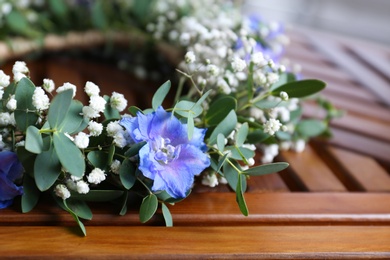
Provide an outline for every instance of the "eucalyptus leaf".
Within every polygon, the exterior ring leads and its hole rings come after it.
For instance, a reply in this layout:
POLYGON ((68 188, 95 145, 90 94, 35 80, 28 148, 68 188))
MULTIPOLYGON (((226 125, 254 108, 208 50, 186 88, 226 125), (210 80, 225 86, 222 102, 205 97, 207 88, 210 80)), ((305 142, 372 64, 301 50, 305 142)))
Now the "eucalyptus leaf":
POLYGON ((227 116, 218 124, 211 134, 210 138, 209 139, 209 144, 212 145, 216 143, 218 134, 221 133, 225 136, 228 136, 235 128, 237 124, 237 118, 236 114, 234 110, 231 110, 227 116))
POLYGON ((77 216, 84 219, 91 220, 93 216, 93 215, 89 207, 85 201, 70 198, 66 200, 67 207, 73 211, 77 216))
POLYGON ((122 185, 127 189, 131 189, 135 183, 136 182, 136 178, 135 173, 136 169, 134 165, 129 159, 125 159, 122 163, 119 169, 119 174, 122 185))
POLYGON ((230 96, 223 96, 218 99, 212 103, 207 111, 205 118, 205 121, 208 126, 213 126, 217 125, 229 114, 231 110, 235 110, 237 105, 237 103, 236 99, 230 96))
POLYGON ((70 213, 77 223, 84 236, 86 236, 86 230, 84 225, 80 220, 77 214, 69 207, 68 206, 66 200, 63 200, 62 202, 63 206, 61 205, 60 200, 56 200, 59 205, 63 207, 64 207, 64 209, 70 213))
POLYGON ((231 158, 238 160, 242 160, 246 161, 247 159, 252 158, 254 157, 255 153, 253 150, 243 147, 239 147, 235 146, 236 147, 229 147, 229 149, 231 149, 230 159, 231 158))
POLYGON ((111 201, 121 197, 126 192, 121 190, 91 190, 86 194, 80 194, 76 192, 72 192, 71 198, 74 199, 82 201, 103 202, 111 201))
POLYGON ((99 150, 96 150, 89 152, 87 156, 88 161, 96 168, 98 168, 102 170, 107 170, 108 166, 108 156, 107 152, 99 150))
POLYGON ((120 113, 117 109, 112 107, 110 103, 110 97, 106 95, 105 94, 104 99, 105 99, 107 103, 106 103, 104 112, 104 116, 106 120, 119 120, 121 117, 120 113))
POLYGON ((28 127, 26 133, 25 148, 30 152, 37 154, 41 153, 43 149, 43 140, 38 128, 36 128, 36 127, 32 125, 28 127))
POLYGON ((228 183, 231 188, 235 191, 236 191, 238 181, 239 173, 239 172, 228 163, 224 163, 223 166, 223 172, 224 176, 228 183))
POLYGON ((23 194, 21 200, 21 208, 23 213, 26 213, 30 211, 35 207, 38 202, 40 196, 40 192, 35 183, 34 179, 27 174, 24 174, 23 179, 23 194))
POLYGON ((240 147, 241 146, 245 143, 249 130, 248 124, 246 123, 245 123, 241 125, 241 126, 238 130, 236 134, 235 139, 236 146, 240 147))
POLYGON ((241 174, 240 175, 238 179, 236 190, 236 200, 239 206, 239 208, 241 212, 244 216, 248 216, 249 214, 247 206, 243 193, 243 186, 242 184, 245 178, 245 175, 241 174))
POLYGON ((146 144, 146 141, 145 141, 138 143, 134 144, 125 152, 125 156, 128 157, 132 157, 138 154, 140 149, 146 144))
POLYGON ((165 222, 167 227, 172 227, 173 225, 173 223, 172 216, 168 207, 163 203, 162 204, 162 211, 165 222))
POLYGON ((283 170, 289 166, 289 164, 285 162, 278 162, 274 163, 271 163, 258 166, 252 167, 248 169, 243 172, 245 175, 256 176, 264 175, 272 173, 275 173, 280 171, 283 170))
POLYGON ((61 124, 65 118, 68 112, 71 105, 73 93, 73 89, 68 89, 57 94, 53 99, 50 106, 48 113, 48 119, 50 126, 54 129, 58 128, 61 124))
POLYGON ((322 81, 314 79, 305 79, 307 80, 303 80, 291 82, 285 84, 279 87, 272 91, 272 95, 275 96, 279 96, 282 91, 286 92, 289 96, 291 98, 295 97, 296 98, 300 98, 312 95, 320 91, 325 88, 326 84, 322 81))
POLYGON ((188 114, 187 121, 188 136, 188 140, 191 140, 193 136, 195 126, 194 125, 194 120, 192 114, 188 114))
POLYGON ((91 20, 94 27, 99 29, 103 29, 107 28, 108 25, 106 17, 106 12, 105 12, 103 4, 104 4, 103 1, 99 0, 93 2, 92 4, 91 13, 91 20))
POLYGON ((35 87, 34 85, 28 78, 24 77, 17 84, 15 94, 15 98, 17 101, 17 108, 14 113, 16 123, 18 128, 22 131, 26 131, 30 125, 35 125, 38 119, 38 115, 35 111, 36 109, 32 103, 32 97, 34 93, 35 87))
POLYGON ((82 114, 83 104, 79 101, 75 100, 71 100, 71 103, 68 111, 64 119, 60 125, 58 126, 58 130, 65 133, 74 134, 84 130, 87 126, 88 125, 88 121, 82 114))
POLYGON ((225 136, 221 133, 220 132, 217 136, 217 147, 220 152, 223 152, 225 148, 225 136))
POLYGON ((55 150, 57 154, 62 166, 71 174, 78 177, 83 177, 86 167, 84 157, 80 150, 65 134, 60 132, 53 133, 53 139, 55 150))
POLYGON ((140 220, 143 224, 144 223, 151 219, 155 213, 157 209, 158 205, 158 200, 156 196, 157 195, 151 194, 144 198, 141 204, 139 216, 140 216, 140 220))
POLYGON ((158 90, 154 93, 152 100, 152 106, 153 110, 157 110, 158 107, 162 105, 163 102, 171 87, 171 83, 170 81, 166 81, 163 85, 160 86, 158 90))
POLYGON ((45 191, 49 189, 56 181, 61 172, 61 165, 55 150, 52 145, 48 151, 44 151, 38 155, 37 155, 34 166, 34 174, 35 182, 37 186, 40 191, 45 191))
POLYGON ((287 73, 283 73, 279 76, 279 80, 271 86, 270 90, 272 91, 281 86, 287 83, 291 82, 296 81, 296 77, 295 74, 288 72, 287 73))
POLYGON ((194 117, 195 117, 199 116, 202 112, 203 110, 201 106, 197 106, 196 103, 189 101, 185 100, 181 100, 175 105, 174 110, 175 112, 181 116, 188 118, 189 114, 190 114, 194 117))
POLYGON ((302 136, 307 137, 314 137, 319 135, 324 132, 327 128, 326 124, 322 121, 314 119, 307 119, 299 122, 296 126, 296 131, 298 131, 302 136))

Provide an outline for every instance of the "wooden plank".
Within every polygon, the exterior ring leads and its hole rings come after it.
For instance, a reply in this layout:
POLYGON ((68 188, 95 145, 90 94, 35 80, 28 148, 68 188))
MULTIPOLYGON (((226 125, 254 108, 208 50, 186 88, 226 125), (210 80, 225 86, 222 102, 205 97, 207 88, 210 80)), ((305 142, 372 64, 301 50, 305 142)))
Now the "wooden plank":
POLYGON ((0 234, 0 255, 5 259, 25 258, 34 259, 68 259, 72 258, 91 259, 196 259, 204 258, 223 259, 326 259, 330 258, 357 259, 375 258, 380 259, 390 258, 390 227, 346 227, 342 226, 334 227, 291 226, 286 227, 263 226, 259 227, 177 227, 173 228, 153 227, 88 227, 88 236, 83 238, 76 235, 74 229, 65 229, 58 227, 2 227, 0 234))
POLYGON ((354 153, 348 151, 343 149, 339 149, 334 147, 327 147, 327 149, 330 154, 338 163, 338 167, 344 170, 347 175, 349 176, 348 180, 352 182, 357 183, 363 190, 373 192, 390 191, 390 175, 374 160, 370 157, 364 156, 354 153))
MULTIPOLYGON (((390 193, 340 193, 334 192, 314 193, 296 192, 290 193, 284 192, 246 193, 245 197, 249 210, 249 217, 244 217, 240 212, 233 192, 227 193, 213 192, 215 193, 193 193, 186 200, 169 207, 172 214, 175 226, 229 226, 289 225, 390 225, 390 193)), ((71 226, 76 224, 69 214, 53 204, 44 202, 32 211, 23 215, 17 206, 1 210, 0 219, 0 231, 2 226, 49 225, 71 226)), ((94 216, 92 221, 83 221, 86 226, 140 226, 138 208, 140 201, 140 197, 130 197, 128 213, 124 216, 119 216, 120 206, 108 203, 103 204, 95 203, 90 203, 94 216)), ((164 225, 164 220, 160 212, 149 221, 146 225, 164 225)))
POLYGON ((329 168, 324 162, 314 151, 310 146, 307 146, 305 150, 301 153, 297 153, 292 151, 282 151, 281 156, 284 160, 290 163, 289 169, 286 174, 292 174, 305 190, 313 192, 336 191, 347 191, 340 181, 337 179, 329 168))

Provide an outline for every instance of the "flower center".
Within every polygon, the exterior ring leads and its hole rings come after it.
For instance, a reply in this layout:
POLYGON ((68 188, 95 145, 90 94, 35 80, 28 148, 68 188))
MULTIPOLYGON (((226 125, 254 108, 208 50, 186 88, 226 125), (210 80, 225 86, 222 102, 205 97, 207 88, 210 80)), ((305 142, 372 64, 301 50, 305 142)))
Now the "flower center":
POLYGON ((170 139, 159 136, 152 141, 152 148, 155 152, 154 159, 160 163, 161 164, 167 164, 177 158, 180 152, 180 147, 175 147, 171 145, 170 144, 170 139))

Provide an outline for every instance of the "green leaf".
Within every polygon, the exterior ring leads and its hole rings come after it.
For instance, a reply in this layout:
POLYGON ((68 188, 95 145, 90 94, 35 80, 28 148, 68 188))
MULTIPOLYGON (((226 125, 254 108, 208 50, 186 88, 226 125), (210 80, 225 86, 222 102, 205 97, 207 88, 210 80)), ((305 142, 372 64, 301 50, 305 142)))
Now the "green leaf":
POLYGON ((27 19, 26 16, 24 16, 19 12, 15 10, 16 11, 11 11, 10 13, 4 16, 7 24, 12 31, 19 34, 28 35, 28 31, 30 27, 27 19))
POLYGON ((279 87, 272 91, 272 95, 275 96, 279 97, 280 93, 280 92, 285 91, 284 92, 288 93, 289 97, 292 98, 294 97, 299 98, 309 96, 318 92, 325 88, 326 84, 323 82, 319 80, 311 79, 305 79, 307 80, 296 81, 288 83, 285 84, 279 87))
POLYGON ((32 125, 27 128, 26 135, 25 146, 26 150, 27 150, 33 153, 38 154, 42 152, 43 148, 43 140, 38 128, 32 125))
POLYGON ((254 167, 248 169, 243 172, 245 175, 256 176, 264 175, 272 173, 275 173, 280 171, 283 170, 289 166, 289 164, 285 162, 278 162, 274 163, 271 163, 258 166, 254 167))
POLYGON ((190 113, 189 113, 187 118, 187 122, 188 136, 188 140, 191 140, 193 136, 194 128, 195 128, 194 123, 193 115, 190 113))
POLYGON ((81 194, 74 192, 72 192, 71 197, 73 199, 84 201, 101 202, 105 202, 114 200, 122 196, 125 192, 121 190, 91 190, 86 194, 81 194))
POLYGON ((40 196, 40 192, 38 188, 36 186, 34 179, 29 176, 29 174, 24 174, 23 179, 23 192, 24 192, 21 199, 21 203, 22 213, 26 213, 30 211, 35 207, 38 202, 40 196))
POLYGON ((217 136, 217 147, 219 151, 223 152, 225 148, 225 136, 221 133, 220 132, 217 136))
POLYGON ((48 190, 56 181, 61 172, 61 166, 58 157, 52 145, 49 150, 41 153, 37 155, 34 166, 34 174, 35 182, 39 190, 42 191, 48 190))
POLYGON ((129 159, 125 159, 122 163, 119 170, 119 174, 122 185, 127 189, 131 189, 135 183, 136 182, 136 178, 135 173, 136 169, 134 165, 129 159))
POLYGON ((71 174, 78 177, 82 177, 85 171, 85 163, 83 154, 80 150, 65 134, 60 132, 53 133, 53 139, 55 150, 57 154, 62 166, 71 174))
POLYGON ((194 117, 195 117, 199 116, 202 112, 203 110, 201 106, 197 106, 196 103, 189 101, 185 100, 181 100, 175 105, 174 110, 175 112, 181 116, 188 118, 189 114, 190 114, 194 117))
POLYGON ((218 124, 211 134, 210 138, 209 139, 209 144, 212 145, 216 143, 218 134, 222 133, 224 136, 228 136, 235 128, 237 124, 237 118, 236 114, 234 110, 231 110, 227 116, 218 124))
POLYGON ((296 131, 298 131, 302 136, 307 137, 314 137, 319 135, 324 132, 327 128, 326 124, 322 121, 314 119, 307 119, 299 122, 296 127, 296 131))
POLYGON ((15 93, 15 98, 17 101, 17 109, 14 113, 15 119, 17 126, 20 130, 24 132, 31 125, 35 125, 38 119, 38 115, 35 112, 36 108, 32 105, 32 97, 34 93, 35 87, 34 85, 28 78, 24 77, 17 83, 17 87, 15 93))
POLYGON ((223 173, 230 187, 235 191, 236 191, 237 184, 238 182, 239 172, 228 163, 224 163, 223 166, 223 173))
POLYGON ((88 153, 87 157, 90 163, 96 168, 98 168, 102 170, 106 170, 108 165, 108 156, 107 152, 102 151, 98 150, 95 150, 88 153))
POLYGON ((236 99, 230 96, 223 96, 212 103, 206 114, 205 119, 206 125, 210 126, 214 126, 218 124, 228 115, 231 110, 235 110, 237 105, 237 103, 236 99))
POLYGON ((60 131, 65 133, 74 134, 82 131, 86 128, 88 124, 88 120, 83 117, 82 112, 83 105, 80 101, 74 100, 72 100, 67 114, 66 115, 64 119, 58 128, 59 130, 60 131))
POLYGON ((56 15, 63 18, 65 17, 68 11, 68 8, 64 1, 53 0, 49 0, 49 6, 51 11, 56 15))
POLYGON ((53 99, 48 112, 48 119, 50 126, 54 129, 58 128, 61 124, 65 118, 70 108, 72 100, 73 92, 74 91, 70 89, 61 92, 56 95, 53 99))
POLYGON ((272 91, 281 86, 287 83, 291 82, 296 81, 296 77, 295 74, 291 73, 287 72, 289 73, 283 73, 279 76, 279 80, 271 86, 270 90, 272 91))
POLYGON ((241 146, 245 143, 249 130, 248 124, 246 123, 245 123, 241 125, 240 129, 238 129, 235 139, 236 146, 240 147, 241 146))
POLYGON ((264 141, 270 137, 270 135, 265 133, 260 129, 258 129, 248 134, 247 139, 248 143, 255 144, 256 144, 260 143, 264 141))
POLYGON ((171 86, 171 82, 170 81, 166 81, 163 85, 161 85, 157 91, 155 93, 152 99, 152 106, 153 110, 157 110, 158 107, 161 106, 165 98, 169 91, 171 86))
MULTIPOLYGON (((69 207, 68 206, 66 200, 62 200, 63 208, 64 206, 65 210, 69 212, 75 220, 80 228, 80 229, 85 237, 86 235, 86 230, 84 225, 79 219, 78 215, 69 207)), ((55 200, 58 202, 61 200, 55 200)), ((61 206, 60 202, 59 205, 61 206)))
POLYGON ((125 156, 128 157, 132 157, 138 154, 140 149, 146 144, 146 141, 142 141, 144 142, 137 143, 133 145, 125 152, 125 156))
POLYGON ((71 198, 70 198, 66 200, 67 204, 67 207, 71 209, 77 216, 84 219, 91 220, 93 216, 93 215, 89 207, 85 201, 78 200, 71 198))
POLYGON ((106 120, 110 120, 114 119, 115 120, 119 120, 121 117, 120 112, 116 109, 111 106, 110 101, 110 97, 106 95, 105 94, 104 98, 106 101, 107 102, 105 106, 104 115, 106 120))
POLYGON ((281 104, 283 102, 279 100, 275 100, 263 99, 254 103, 254 106, 260 109, 269 109, 274 108, 281 104))
POLYGON ((239 208, 241 212, 244 216, 248 216, 249 214, 248 210, 243 193, 243 185, 242 187, 243 180, 245 177, 245 175, 241 174, 240 175, 238 179, 236 190, 236 200, 239 206, 239 208))
POLYGON ((127 206, 128 196, 128 192, 124 192, 122 196, 122 206, 119 214, 120 216, 124 216, 127 212, 127 206))
POLYGON ((158 200, 156 196, 157 195, 151 194, 143 198, 143 200, 140 209, 140 220, 143 224, 144 223, 151 219, 152 217, 155 213, 157 209, 158 205, 158 200))
POLYGON ((252 158, 254 157, 255 153, 254 151, 244 147, 237 147, 237 146, 231 148, 231 153, 230 157, 237 160, 243 160, 246 162, 247 159, 252 158))
POLYGON ((101 1, 95 1, 91 9, 91 20, 94 27, 99 29, 103 29, 107 28, 108 23, 107 25, 106 13, 103 6, 103 2, 101 1))
POLYGON ((167 227, 172 227, 173 225, 172 215, 171 214, 168 207, 163 203, 162 204, 162 211, 165 222, 167 227))
POLYGON ((129 111, 131 115, 136 116, 137 116, 138 111, 139 112, 142 113, 142 110, 139 108, 135 106, 131 106, 128 108, 128 112, 129 111))
POLYGON ((215 165, 217 166, 213 169, 217 172, 221 174, 221 171, 220 171, 223 166, 225 163, 227 159, 229 154, 227 153, 218 161, 218 165, 215 165))

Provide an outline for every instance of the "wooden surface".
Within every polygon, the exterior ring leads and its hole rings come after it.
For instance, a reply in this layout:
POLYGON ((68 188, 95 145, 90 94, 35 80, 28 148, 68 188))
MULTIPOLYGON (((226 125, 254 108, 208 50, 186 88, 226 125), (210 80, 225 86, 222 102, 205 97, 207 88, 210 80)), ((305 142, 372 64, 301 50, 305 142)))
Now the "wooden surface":
MULTIPOLYGON (((115 204, 103 209, 99 204, 93 205, 94 220, 84 222, 87 227, 87 237, 81 237, 74 225, 73 219, 65 212, 47 204, 41 205, 28 214, 21 214, 17 205, 0 211, 0 258, 48 258, 63 259, 70 258, 93 259, 147 259, 242 258, 293 259, 390 259, 390 48, 337 36, 295 28, 290 30, 291 44, 286 51, 286 57, 303 67, 303 76, 307 78, 317 78, 329 83, 322 95, 346 112, 344 117, 332 122, 333 139, 312 141, 303 153, 283 152, 276 159, 289 162, 291 167, 279 173, 249 179, 246 197, 250 215, 246 218, 240 214, 233 193, 224 185, 212 190, 197 185, 189 199, 170 207, 176 227, 170 228, 161 227, 163 220, 160 212, 144 225, 140 225, 136 207, 125 216, 119 216, 115 204)), ((60 58, 41 61, 38 66, 31 60, 33 78, 40 79, 50 76, 59 86, 67 80, 81 88, 88 79, 101 86, 108 95, 111 88, 125 93, 130 103, 138 105, 149 101, 153 91, 145 95, 144 87, 141 83, 109 65, 95 62, 60 58)), ((305 107, 305 116, 323 116, 310 102, 305 107)), ((148 82, 148 87, 152 88, 153 82, 148 82)), ((10 64, 3 68, 10 71, 10 64)))

